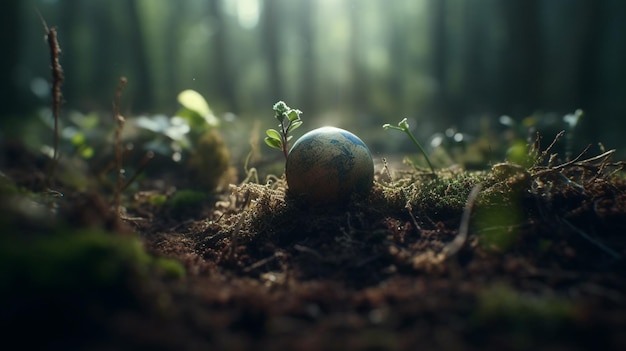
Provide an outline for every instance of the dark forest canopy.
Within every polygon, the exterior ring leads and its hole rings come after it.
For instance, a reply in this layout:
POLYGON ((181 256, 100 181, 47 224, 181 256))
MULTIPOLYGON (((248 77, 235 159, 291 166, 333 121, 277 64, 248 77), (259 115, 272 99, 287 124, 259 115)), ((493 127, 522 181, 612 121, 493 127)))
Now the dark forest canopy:
POLYGON ((49 104, 49 58, 37 9, 50 26, 57 26, 66 78, 64 88, 65 108, 85 111, 110 109, 114 88, 120 75, 129 77, 127 114, 175 112, 177 93, 185 89, 195 89, 205 96, 217 114, 232 112, 246 119, 270 119, 272 103, 282 99, 304 111, 312 126, 329 122, 359 128, 379 128, 381 124, 405 117, 418 119, 421 129, 417 134, 428 135, 452 126, 471 132, 478 132, 478 117, 486 116, 496 123, 499 116, 508 115, 518 120, 534 113, 564 115, 580 108, 587 112, 579 136, 587 143, 602 141, 612 148, 624 145, 619 130, 626 130, 626 108, 622 100, 626 95, 626 2, 619 0, 401 0, 396 1, 378 0, 194 0, 178 1, 156 0, 4 0, 0 5, 2 32, 0 66, 7 70, 0 89, 4 112, 17 117, 49 104))

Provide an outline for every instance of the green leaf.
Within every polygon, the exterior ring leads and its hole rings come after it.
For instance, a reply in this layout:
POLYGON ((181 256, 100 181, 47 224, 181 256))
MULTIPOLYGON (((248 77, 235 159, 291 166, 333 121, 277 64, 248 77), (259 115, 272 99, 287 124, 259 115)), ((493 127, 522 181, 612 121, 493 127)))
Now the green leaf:
POLYGON ((212 111, 211 111, 207 102, 201 94, 194 90, 189 89, 181 92, 178 96, 178 102, 186 108, 194 111, 198 113, 199 115, 204 116, 211 114, 212 116, 212 111))
POLYGON ((264 140, 267 145, 273 148, 281 150, 282 148, 282 143, 280 140, 271 138, 270 137, 266 137, 264 140))
POLYGON ((291 124, 288 129, 288 131, 292 131, 296 129, 301 126, 303 122, 301 121, 296 121, 292 123, 291 124))
POLYGON ((291 140, 293 137, 294 136, 288 136, 287 138, 287 142, 291 140))
MULTIPOLYGON (((197 131, 200 133, 205 130, 210 126, 206 124, 204 117, 194 110, 186 108, 182 108, 181 110, 177 111, 175 115, 181 118, 186 121, 190 126, 194 132, 197 131)), ((165 129, 169 128, 168 125, 165 129)))
POLYGON ((274 139, 281 140, 281 134, 277 131, 273 129, 269 129, 265 131, 268 137, 274 139))
POLYGON ((293 122, 299 119, 302 113, 301 111, 296 109, 291 109, 287 114, 288 117, 291 122, 293 122))

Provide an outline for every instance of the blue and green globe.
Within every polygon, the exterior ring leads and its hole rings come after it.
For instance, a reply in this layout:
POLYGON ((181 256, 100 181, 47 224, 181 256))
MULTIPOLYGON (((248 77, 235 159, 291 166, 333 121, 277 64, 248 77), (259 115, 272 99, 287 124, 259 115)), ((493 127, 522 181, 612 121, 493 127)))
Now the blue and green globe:
POLYGON ((308 132, 298 139, 291 149, 287 158, 285 171, 290 195, 315 206, 326 205, 336 205, 346 203, 355 194, 366 194, 372 188, 374 169, 371 153, 364 142, 355 135, 343 129, 332 127, 323 127, 308 132))

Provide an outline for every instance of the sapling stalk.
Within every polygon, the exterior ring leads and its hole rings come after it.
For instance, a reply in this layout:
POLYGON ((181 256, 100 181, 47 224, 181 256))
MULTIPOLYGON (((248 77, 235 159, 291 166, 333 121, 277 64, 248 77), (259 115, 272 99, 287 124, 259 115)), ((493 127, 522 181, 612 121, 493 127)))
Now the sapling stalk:
POLYGON ((266 134, 265 143, 271 147, 282 151, 286 159, 289 152, 289 142, 293 136, 288 134, 303 124, 302 120, 300 119, 301 111, 297 109, 292 109, 288 106, 282 100, 273 105, 273 109, 275 112, 275 118, 279 121, 278 130, 274 129, 267 129, 266 134))
POLYGON ((64 77, 63 70, 59 59, 61 54, 61 50, 58 41, 57 29, 53 27, 49 28, 42 15, 39 13, 40 18, 46 34, 46 40, 48 44, 50 52, 52 79, 51 89, 52 101, 52 112, 54 120, 53 149, 52 162, 47 175, 47 182, 49 186, 53 184, 56 168, 59 158, 59 122, 61 107, 63 101, 61 89, 65 78, 64 77))
POLYGON ((390 124, 384 124, 383 127, 385 129, 392 129, 401 131, 407 134, 412 141, 418 148, 424 156, 426 161, 430 168, 432 173, 436 173, 433 166, 425 150, 410 130, 408 122, 406 118, 405 118, 399 122, 397 126, 394 126, 390 124))

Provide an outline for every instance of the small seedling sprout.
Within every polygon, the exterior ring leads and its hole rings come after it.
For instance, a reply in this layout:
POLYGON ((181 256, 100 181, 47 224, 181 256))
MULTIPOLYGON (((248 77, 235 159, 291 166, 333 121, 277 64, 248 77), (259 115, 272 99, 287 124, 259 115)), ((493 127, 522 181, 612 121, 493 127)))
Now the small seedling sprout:
POLYGON ((288 106, 282 100, 273 105, 273 109, 275 112, 275 118, 279 121, 278 130, 274 129, 267 129, 266 134, 265 143, 271 147, 282 151, 286 159, 289 151, 288 144, 292 137, 289 133, 302 125, 302 120, 300 119, 301 111, 297 109, 292 109, 288 106))
POLYGON ((406 133, 412 141, 418 148, 424 156, 432 172, 432 173, 436 173, 433 166, 425 150, 418 141, 411 131, 410 131, 408 122, 406 117, 399 122, 397 126, 394 126, 390 124, 384 124, 383 127, 385 129, 392 129, 402 131, 406 133))
POLYGON ((567 124, 568 128, 568 132, 566 136, 566 149, 565 156, 567 160, 571 159, 573 146, 574 134, 575 129, 581 119, 584 115, 583 110, 577 109, 574 113, 565 115, 562 120, 567 124))

